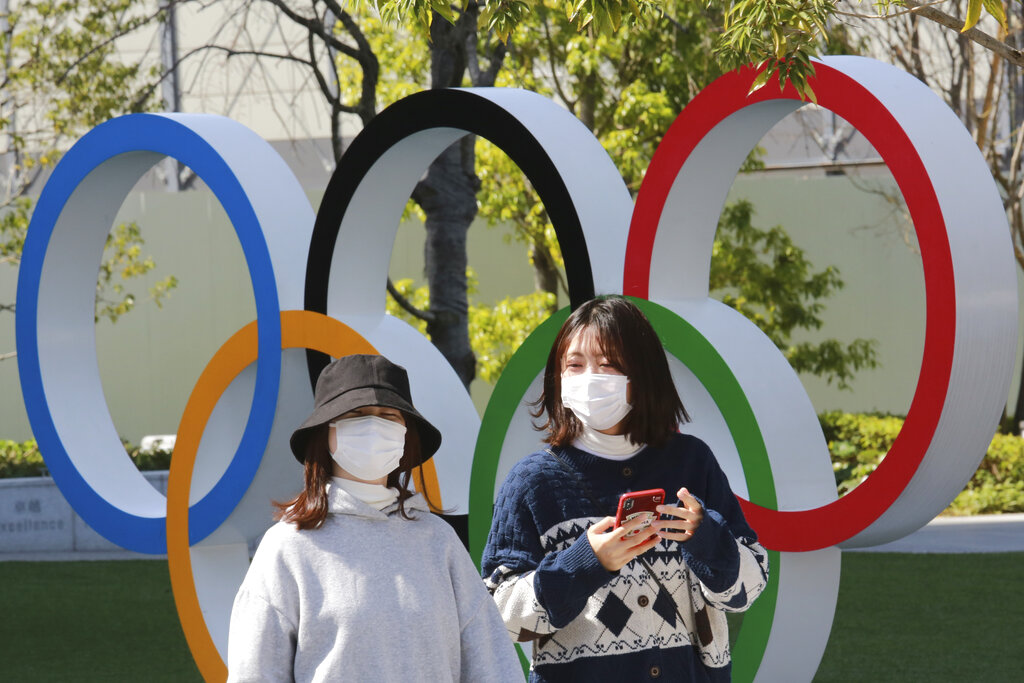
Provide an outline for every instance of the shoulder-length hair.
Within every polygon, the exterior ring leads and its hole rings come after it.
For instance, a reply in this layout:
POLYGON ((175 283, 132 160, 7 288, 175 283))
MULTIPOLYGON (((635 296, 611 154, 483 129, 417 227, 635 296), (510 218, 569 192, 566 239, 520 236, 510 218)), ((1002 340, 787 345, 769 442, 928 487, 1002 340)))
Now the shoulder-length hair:
POLYGON ((566 446, 577 438, 582 430, 582 423, 561 401, 561 378, 568 346, 577 335, 585 331, 592 334, 609 361, 630 380, 632 408, 625 418, 625 433, 632 443, 660 446, 689 418, 672 380, 665 352, 657 335, 647 318, 637 306, 623 296, 602 296, 584 303, 573 312, 560 329, 549 354, 544 374, 542 395, 534 404, 534 419, 546 415, 546 421, 535 428, 548 431, 544 441, 555 446, 566 446))
MULTIPOLYGON (((333 463, 328 444, 328 434, 329 424, 323 424, 307 439, 304 466, 304 488, 294 499, 272 503, 277 510, 276 519, 296 524, 299 529, 316 529, 322 526, 328 515, 328 504, 327 485, 332 475, 333 463)), ((399 512, 404 519, 412 519, 405 508, 405 502, 415 494, 409 489, 413 469, 422 462, 422 454, 418 429, 410 426, 406 431, 404 452, 397 469, 388 474, 386 486, 397 489, 399 512)), ((432 509, 436 507, 428 498, 428 503, 432 509)), ((407 417, 407 425, 412 421, 407 417)), ((425 489, 422 494, 427 497, 425 489)))

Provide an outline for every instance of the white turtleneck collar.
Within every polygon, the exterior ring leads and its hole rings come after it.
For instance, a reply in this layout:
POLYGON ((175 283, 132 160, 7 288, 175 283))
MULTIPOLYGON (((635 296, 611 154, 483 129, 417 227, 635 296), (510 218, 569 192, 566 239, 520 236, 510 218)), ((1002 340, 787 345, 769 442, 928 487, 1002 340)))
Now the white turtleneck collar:
POLYGON ((383 510, 396 502, 398 498, 397 490, 383 485, 366 483, 337 477, 331 477, 330 485, 339 487, 360 501, 377 510, 383 510))
POLYGON ((627 435, 608 435, 585 426, 578 438, 574 440, 573 446, 579 449, 608 460, 625 460, 635 455, 644 448, 645 444, 638 445, 631 442, 627 435))

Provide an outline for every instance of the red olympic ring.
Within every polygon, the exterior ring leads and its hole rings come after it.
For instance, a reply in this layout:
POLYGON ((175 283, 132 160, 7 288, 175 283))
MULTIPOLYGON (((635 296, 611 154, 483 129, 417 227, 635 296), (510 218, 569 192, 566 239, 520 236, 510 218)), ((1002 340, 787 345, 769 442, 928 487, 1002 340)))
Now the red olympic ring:
MULTIPOLYGON (((918 237, 924 271, 926 298, 926 333, 919 380, 902 429, 888 454, 873 474, 851 492, 832 503, 813 509, 781 512, 740 499, 744 513, 766 547, 789 551, 808 551, 839 544, 867 528, 893 504, 914 476, 935 434, 950 382, 955 333, 956 313, 953 264, 946 227, 936 192, 915 146, 893 115, 871 92, 848 75, 819 62, 812 84, 820 105, 843 117, 871 142, 887 164, 904 197, 918 237)), ((654 241, 662 211, 679 172, 699 143, 722 121, 750 106, 781 99, 800 100, 792 85, 781 91, 768 85, 750 96, 746 94, 757 72, 748 68, 723 76, 701 91, 672 124, 654 155, 638 195, 631 224, 624 275, 624 293, 648 299, 654 241)))

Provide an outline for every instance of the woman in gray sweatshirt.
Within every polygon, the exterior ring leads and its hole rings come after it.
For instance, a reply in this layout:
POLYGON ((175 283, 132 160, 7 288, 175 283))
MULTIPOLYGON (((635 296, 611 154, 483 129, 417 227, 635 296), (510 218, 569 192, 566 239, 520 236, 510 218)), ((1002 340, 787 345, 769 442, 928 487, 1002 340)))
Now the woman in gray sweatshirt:
POLYGON ((381 356, 353 355, 334 361, 323 370, 316 385, 314 412, 291 437, 292 454, 304 465, 305 487, 294 500, 278 504, 280 521, 265 534, 234 602, 230 626, 228 659, 229 681, 388 681, 436 683, 443 681, 524 681, 522 668, 494 603, 457 535, 445 521, 430 513, 426 499, 408 488, 412 469, 432 456, 440 444, 440 433, 413 408, 406 371, 381 356))

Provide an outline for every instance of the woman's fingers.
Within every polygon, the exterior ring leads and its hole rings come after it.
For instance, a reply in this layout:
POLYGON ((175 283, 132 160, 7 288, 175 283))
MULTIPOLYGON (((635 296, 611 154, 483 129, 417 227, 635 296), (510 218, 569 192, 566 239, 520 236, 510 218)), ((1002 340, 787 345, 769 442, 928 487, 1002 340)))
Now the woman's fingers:
POLYGON ((639 515, 631 519, 626 520, 619 529, 623 530, 623 534, 624 538, 636 535, 651 525, 655 516, 652 512, 645 515, 639 515))
POLYGON ((703 509, 699 500, 690 493, 687 488, 683 487, 676 493, 679 499, 686 509, 692 512, 700 512, 702 515, 703 509))
POLYGON ((652 534, 642 542, 629 548, 631 555, 630 560, 631 560, 656 546, 661 540, 657 534, 652 534))
POLYGON ((696 530, 702 519, 702 514, 683 508, 672 506, 660 506, 658 511, 671 517, 664 517, 652 524, 652 529, 663 539, 683 542, 689 539, 696 530))
POLYGON ((587 537, 596 556, 604 568, 610 571, 617 571, 638 555, 656 545, 659 539, 653 532, 630 535, 632 532, 640 530, 649 525, 647 520, 639 519, 629 520, 618 528, 614 528, 614 518, 605 518, 592 525, 587 531, 587 537))
MULTIPOLYGON (((660 514, 665 515, 669 515, 676 518, 686 520, 698 520, 702 517, 702 513, 688 509, 684 507, 680 507, 668 505, 660 505, 657 509, 660 514)), ((660 522, 666 521, 664 517, 660 522)))
POLYGON ((662 519, 652 525, 653 529, 657 532, 660 538, 682 542, 689 540, 703 520, 704 510, 699 500, 684 487, 677 492, 680 504, 676 506, 668 505, 657 506, 660 513, 671 517, 662 519))
POLYGON ((679 505, 660 505, 656 507, 660 513, 688 519, 699 519, 703 517, 703 508, 699 500, 690 493, 687 488, 683 487, 677 493, 679 500, 679 505))
POLYGON ((679 519, 681 520, 667 520, 655 523, 652 527, 659 537, 664 539, 682 542, 689 540, 699 525, 699 522, 679 519))
POLYGON ((648 518, 638 517, 626 521, 618 528, 613 517, 602 518, 588 529, 587 536, 592 548, 602 565, 610 571, 617 571, 641 554, 654 547, 661 539, 684 542, 691 538, 703 520, 704 512, 702 503, 683 486, 677 492, 679 505, 661 505, 656 508, 659 513, 668 516, 652 523, 648 518))
POLYGON ((652 524, 653 531, 694 531, 699 525, 700 520, 696 519, 664 519, 652 524))
POLYGON ((671 531, 663 530, 657 532, 657 538, 662 539, 680 542, 687 542, 693 535, 693 530, 673 532, 671 531))

